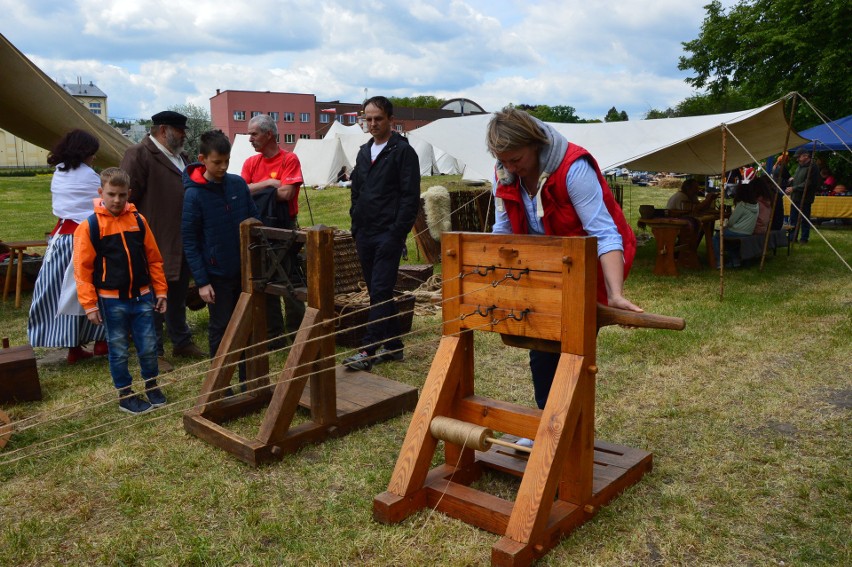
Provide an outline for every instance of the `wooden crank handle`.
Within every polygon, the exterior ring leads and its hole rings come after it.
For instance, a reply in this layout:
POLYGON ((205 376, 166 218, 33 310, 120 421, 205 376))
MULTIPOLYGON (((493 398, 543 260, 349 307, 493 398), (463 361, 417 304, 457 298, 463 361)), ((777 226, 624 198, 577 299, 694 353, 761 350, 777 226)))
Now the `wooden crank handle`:
POLYGON ((605 306, 599 303, 597 306, 597 324, 598 328, 611 325, 622 325, 634 327, 676 330, 683 330, 687 324, 683 318, 659 315, 650 313, 639 313, 605 306))

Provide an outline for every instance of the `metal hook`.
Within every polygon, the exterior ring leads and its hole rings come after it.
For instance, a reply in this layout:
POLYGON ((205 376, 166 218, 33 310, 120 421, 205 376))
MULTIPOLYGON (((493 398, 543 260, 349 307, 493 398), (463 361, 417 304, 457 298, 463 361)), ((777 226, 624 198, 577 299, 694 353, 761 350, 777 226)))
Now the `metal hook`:
POLYGON ((510 267, 502 279, 492 281, 491 285, 496 288, 499 284, 506 280, 511 279, 515 281, 519 281, 522 276, 530 273, 530 269, 526 268, 517 273, 517 277, 514 273, 510 267))
POLYGON ((500 319, 492 319, 491 325, 496 325, 504 321, 511 319, 520 322, 524 320, 528 314, 532 312, 530 308, 526 308, 515 316, 514 309, 511 309, 508 315, 500 319))
POLYGON ((463 320, 467 317, 475 315, 479 315, 479 316, 484 318, 489 316, 494 310, 498 306, 494 305, 488 307, 483 311, 481 306, 478 304, 476 310, 472 311, 472 312, 460 315, 460 319, 463 320))
POLYGON ((496 266, 494 265, 489 266, 481 268, 478 264, 475 268, 470 271, 466 273, 462 272, 459 277, 462 279, 469 275, 478 275, 484 277, 490 272, 496 270, 496 266))

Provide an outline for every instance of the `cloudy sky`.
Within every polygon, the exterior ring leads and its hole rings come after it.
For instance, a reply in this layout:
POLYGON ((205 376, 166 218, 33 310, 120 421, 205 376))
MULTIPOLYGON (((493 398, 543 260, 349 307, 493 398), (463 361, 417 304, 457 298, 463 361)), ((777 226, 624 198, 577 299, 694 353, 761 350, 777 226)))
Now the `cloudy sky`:
POLYGON ((565 0, 325 0, 192 0, 0 0, 0 32, 47 74, 59 82, 92 81, 108 95, 111 118, 144 118, 169 106, 189 102, 209 109, 209 99, 219 89, 314 93, 319 100, 361 101, 366 93, 398 96, 431 95, 444 98, 468 97, 492 112, 509 103, 571 105, 582 118, 602 118, 610 107, 626 110, 631 119, 641 119, 650 108, 665 109, 693 93, 676 65, 684 42, 697 37, 708 0, 565 0))

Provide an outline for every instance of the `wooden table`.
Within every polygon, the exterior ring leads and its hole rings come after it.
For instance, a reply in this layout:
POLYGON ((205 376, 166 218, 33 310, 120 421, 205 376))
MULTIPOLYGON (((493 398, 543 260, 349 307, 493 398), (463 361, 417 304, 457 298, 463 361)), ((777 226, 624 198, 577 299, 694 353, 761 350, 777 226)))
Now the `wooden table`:
MULTIPOLYGON (((692 224, 683 216, 668 216, 653 218, 643 218, 638 221, 638 227, 650 226, 657 245, 657 255, 654 270, 655 275, 678 276, 678 266, 682 269, 700 269, 700 264, 697 249, 699 239, 692 232, 692 224), (684 235, 679 245, 677 241, 679 235, 684 235)), ((715 268, 716 264, 712 243, 714 224, 718 216, 714 213, 691 216, 698 221, 705 237, 707 253, 707 262, 710 267, 715 268)))
POLYGON ((32 247, 43 247, 47 246, 47 241, 44 239, 41 240, 21 241, 0 241, 0 245, 10 248, 9 262, 7 266, 6 275, 3 293, 3 301, 5 302, 7 297, 11 282, 12 267, 16 265, 16 285, 15 308, 20 308, 21 302, 21 295, 23 275, 23 255, 25 250, 32 247), (17 258, 17 265, 15 261, 17 258))

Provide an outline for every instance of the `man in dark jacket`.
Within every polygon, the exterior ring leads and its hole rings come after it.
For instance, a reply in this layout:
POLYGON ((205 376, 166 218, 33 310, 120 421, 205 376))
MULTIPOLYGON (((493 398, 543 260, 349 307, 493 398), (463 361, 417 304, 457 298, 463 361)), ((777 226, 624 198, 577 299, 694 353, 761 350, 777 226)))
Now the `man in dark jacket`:
POLYGON ((188 160, 183 150, 187 117, 172 111, 164 111, 153 115, 151 133, 139 143, 127 149, 121 162, 121 168, 129 174, 131 182, 130 200, 147 220, 160 247, 168 286, 168 311, 164 314, 155 313, 155 327, 157 336, 158 363, 161 374, 170 371, 174 368, 164 357, 163 325, 164 321, 173 346, 173 355, 204 358, 206 354, 193 342, 191 332, 186 321, 186 299, 190 274, 183 255, 181 240, 181 217, 183 205, 184 189, 181 177, 188 160))
POLYGON ((400 259, 407 235, 414 223, 418 210, 420 198, 420 177, 418 156, 405 138, 392 130, 393 110, 391 102, 386 97, 378 96, 368 99, 364 104, 365 121, 374 139, 361 146, 351 178, 351 229, 369 294, 371 306, 365 335, 359 352, 345 359, 343 363, 351 370, 370 370, 374 363, 403 360, 403 350, 393 295, 400 259))
POLYGON ((794 227, 793 240, 797 239, 799 230, 797 223, 800 224, 801 236, 800 243, 805 244, 809 241, 811 208, 816 194, 822 183, 822 179, 819 173, 819 167, 812 161, 810 151, 805 148, 801 148, 794 153, 799 167, 794 174, 791 184, 786 190, 795 206, 791 207, 790 216, 790 224, 794 227), (801 209, 803 217, 799 223, 799 212, 797 208, 801 209))

